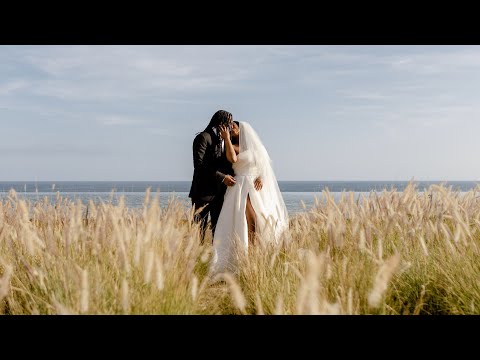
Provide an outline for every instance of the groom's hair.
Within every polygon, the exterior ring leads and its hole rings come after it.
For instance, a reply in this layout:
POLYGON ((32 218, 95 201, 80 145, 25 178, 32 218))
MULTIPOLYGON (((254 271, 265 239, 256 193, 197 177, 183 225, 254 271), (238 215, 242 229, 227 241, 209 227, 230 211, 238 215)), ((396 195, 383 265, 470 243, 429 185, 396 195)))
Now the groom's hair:
POLYGON ((230 122, 233 118, 233 116, 230 112, 223 110, 218 110, 212 117, 210 121, 210 122, 205 130, 208 130, 218 126, 222 124, 226 124, 230 122))

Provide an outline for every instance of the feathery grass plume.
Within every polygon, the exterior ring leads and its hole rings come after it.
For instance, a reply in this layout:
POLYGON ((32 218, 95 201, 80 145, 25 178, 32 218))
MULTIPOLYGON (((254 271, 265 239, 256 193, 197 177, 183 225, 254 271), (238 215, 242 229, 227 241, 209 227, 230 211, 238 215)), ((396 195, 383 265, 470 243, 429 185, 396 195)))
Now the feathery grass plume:
POLYGON ((163 267, 161 259, 157 256, 155 259, 155 282, 156 288, 161 292, 164 288, 164 278, 163 267))
POLYGON ((380 305, 382 298, 384 294, 387 289, 390 279, 400 263, 400 254, 396 252, 396 254, 387 259, 384 263, 380 268, 377 274, 375 279, 373 288, 368 296, 368 303, 370 307, 376 308, 380 305))
POLYGON ((144 200, 143 207, 145 208, 143 209, 144 217, 147 215, 147 211, 148 205, 150 201, 150 197, 151 187, 148 187, 146 190, 144 200))
POLYGON ((25 228, 21 229, 18 230, 20 231, 16 234, 18 241, 19 239, 19 244, 23 245, 26 251, 29 256, 33 256, 35 255, 33 242, 30 236, 26 233, 25 228))
POLYGON ((456 254, 457 252, 452 242, 453 238, 453 235, 449 228, 443 223, 442 222, 440 226, 444 235, 443 238, 448 247, 449 250, 451 254, 456 254))
POLYGON ((123 271, 127 274, 130 274, 131 268, 130 262, 127 253, 126 246, 124 242, 121 237, 115 237, 117 238, 118 250, 118 259, 123 271))
POLYGON ((421 289, 420 297, 415 307, 413 315, 419 315, 421 311, 423 306, 425 305, 423 301, 426 291, 425 285, 422 284, 421 289))
POLYGON ((45 282, 46 277, 43 270, 39 269, 37 269, 36 274, 35 274, 37 278, 37 282, 39 289, 40 290, 45 294, 49 293, 45 282))
POLYGON ((86 269, 81 270, 81 286, 80 307, 80 313, 84 314, 88 312, 89 308, 89 292, 88 277, 88 273, 86 269))
POLYGON ((366 238, 365 231, 362 227, 362 229, 360 229, 360 234, 359 247, 360 251, 364 252, 366 248, 366 238))
POLYGON ((210 248, 206 248, 202 253, 201 258, 200 257, 201 262, 205 264, 206 263, 210 260, 211 254, 211 250, 210 248))
POLYGON ((428 258, 429 254, 429 253, 426 245, 424 236, 422 235, 420 235, 419 238, 420 243, 423 251, 426 257, 427 256, 428 258))
POLYGON ((264 315, 264 312, 260 295, 257 290, 255 296, 256 314, 259 315, 264 315))
POLYGON ((10 283, 13 272, 13 267, 10 265, 4 265, 5 269, 2 278, 0 278, 0 301, 1 301, 9 294, 10 288, 10 283))
POLYGON ((155 256, 154 252, 152 250, 148 250, 145 257, 144 272, 144 282, 148 284, 151 282, 155 256))
POLYGON ((378 237, 377 239, 378 245, 378 249, 377 247, 378 253, 378 258, 381 262, 383 259, 383 241, 381 237, 378 237))
POLYGON ((35 229, 30 226, 25 228, 25 236, 30 237, 32 241, 32 243, 35 249, 35 254, 38 254, 42 250, 46 248, 46 244, 38 235, 35 229))
POLYGON ((325 254, 321 254, 317 257, 313 252, 309 252, 307 256, 307 271, 306 276, 300 287, 297 299, 297 314, 320 314, 320 278, 322 277, 324 270, 325 258, 326 258, 325 254))
POLYGON ((242 291, 236 280, 234 278, 232 274, 228 273, 223 273, 222 277, 227 283, 229 285, 229 289, 233 303, 235 306, 242 314, 246 314, 246 300, 242 291))
MULTIPOLYGON (((308 294, 309 292, 308 279, 306 278, 297 270, 297 275, 301 280, 300 285, 297 291, 296 306, 296 314, 302 314, 304 313, 307 301, 308 294)), ((308 265, 310 260, 309 260, 311 256, 310 254, 311 250, 308 250, 308 251, 302 254, 307 260, 308 265)), ((310 272, 306 273, 310 275, 310 272)), ((293 268, 295 272, 295 270, 297 269, 293 268)))
POLYGON ((134 251, 133 260, 134 265, 138 267, 140 263, 143 245, 143 242, 139 238, 135 239, 134 247, 134 251))
POLYGON ((320 310, 320 314, 329 315, 340 315, 341 313, 341 305, 339 302, 335 303, 329 303, 326 299, 322 299, 321 304, 320 310))
POLYGON ((191 290, 192 300, 194 301, 197 299, 199 283, 198 285, 198 279, 194 274, 193 277, 191 284, 191 290))
POLYGON ((74 315, 75 313, 70 309, 62 304, 53 296, 51 301, 55 310, 56 314, 61 315, 74 315))
POLYGON ((284 309, 284 302, 283 298, 281 294, 280 293, 277 297, 276 301, 275 310, 274 314, 277 315, 283 315, 285 314, 284 309))
POLYGON ((128 282, 126 278, 125 277, 122 281, 121 290, 121 299, 122 309, 124 314, 128 314, 130 311, 130 304, 129 291, 129 287, 128 282))
POLYGON ((308 209, 307 208, 307 207, 304 201, 303 200, 299 201, 301 202, 301 205, 304 210, 308 209))
POLYGON ((353 290, 351 286, 348 291, 347 300, 347 314, 351 315, 354 314, 353 305, 353 290))

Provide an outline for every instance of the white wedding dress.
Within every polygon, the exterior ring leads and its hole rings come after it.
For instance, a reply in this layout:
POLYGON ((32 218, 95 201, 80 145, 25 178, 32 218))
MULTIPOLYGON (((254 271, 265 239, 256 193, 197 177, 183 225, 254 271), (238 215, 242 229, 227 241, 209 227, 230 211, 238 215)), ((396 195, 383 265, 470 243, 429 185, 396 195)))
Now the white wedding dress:
POLYGON ((232 166, 235 174, 236 184, 227 188, 221 212, 217 224, 213 241, 213 256, 210 270, 213 275, 226 272, 236 272, 237 255, 242 252, 248 256, 248 230, 245 212, 248 194, 256 216, 256 228, 258 241, 272 242, 278 244, 284 232, 288 227, 288 214, 267 152, 255 131, 248 123, 240 122, 240 130, 239 153, 236 161, 232 166), (253 183, 257 177, 261 178, 263 186, 261 190, 256 190, 253 183))

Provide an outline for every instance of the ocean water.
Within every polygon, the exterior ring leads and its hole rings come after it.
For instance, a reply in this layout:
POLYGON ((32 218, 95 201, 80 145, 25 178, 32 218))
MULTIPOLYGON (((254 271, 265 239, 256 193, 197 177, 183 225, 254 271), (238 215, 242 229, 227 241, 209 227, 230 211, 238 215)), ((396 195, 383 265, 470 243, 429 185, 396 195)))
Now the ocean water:
MULTIPOLYGON (((158 196, 161 205, 166 205, 173 196, 187 205, 191 204, 188 194, 191 185, 191 181, 60 181, 56 182, 52 181, 27 182, 17 181, 15 182, 0 182, 0 201, 8 196, 9 189, 14 189, 19 197, 31 200, 43 200, 46 196, 52 202, 56 201, 57 191, 64 199, 79 200, 86 204, 91 198, 95 203, 106 202, 117 203, 122 195, 128 207, 143 207, 146 189, 150 187, 152 196, 158 196)), ((342 192, 354 192, 355 198, 366 195, 372 191, 379 191, 395 189, 402 192, 408 184, 408 181, 279 181, 279 187, 282 193, 289 215, 308 209, 314 205, 316 196, 320 200, 323 190, 328 190, 335 199, 339 199, 342 192)), ((476 187, 480 182, 472 181, 453 181, 449 182, 433 181, 419 181, 415 183, 419 191, 423 191, 433 184, 445 184, 455 190, 462 192, 468 191, 476 187)))

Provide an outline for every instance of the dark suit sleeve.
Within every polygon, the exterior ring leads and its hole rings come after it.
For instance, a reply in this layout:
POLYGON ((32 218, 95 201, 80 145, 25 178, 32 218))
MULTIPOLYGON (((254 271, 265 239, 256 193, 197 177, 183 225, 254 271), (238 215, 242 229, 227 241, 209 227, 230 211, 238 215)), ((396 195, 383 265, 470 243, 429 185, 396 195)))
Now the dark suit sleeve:
POLYGON ((196 169, 205 175, 215 177, 218 182, 222 183, 224 179, 225 174, 206 164, 204 158, 207 146, 207 139, 202 134, 198 134, 194 140, 193 145, 193 154, 194 168, 196 169))

